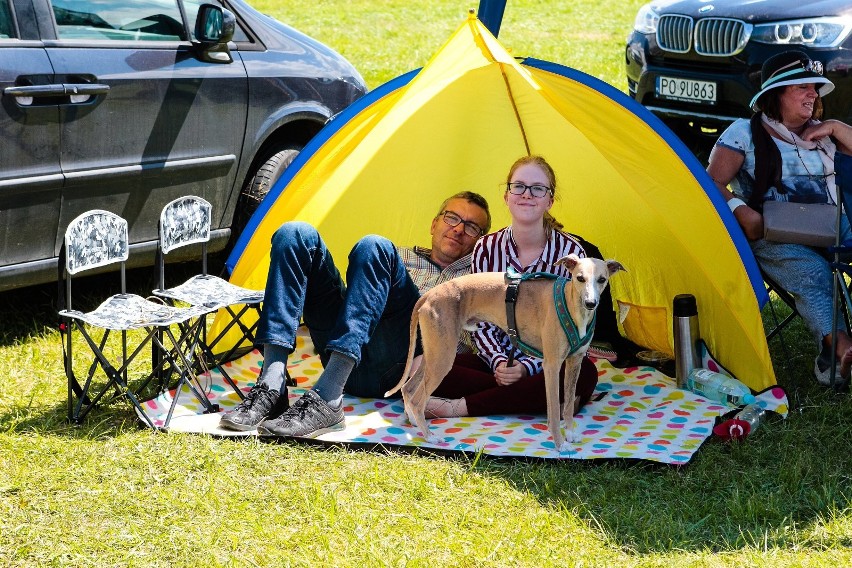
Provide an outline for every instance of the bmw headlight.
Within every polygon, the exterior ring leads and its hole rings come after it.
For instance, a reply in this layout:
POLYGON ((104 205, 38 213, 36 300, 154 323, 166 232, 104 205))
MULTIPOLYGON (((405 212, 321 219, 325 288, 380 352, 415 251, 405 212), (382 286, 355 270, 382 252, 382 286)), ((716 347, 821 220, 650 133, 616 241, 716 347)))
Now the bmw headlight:
POLYGON ((638 11, 634 23, 634 28, 637 32, 645 34, 652 34, 656 33, 659 16, 652 8, 650 3, 643 5, 638 11))
POLYGON ((763 43, 778 44, 795 44, 816 47, 835 47, 844 41, 852 30, 852 18, 844 17, 826 17, 821 18, 793 20, 762 24, 756 24, 752 30, 751 40, 763 43))

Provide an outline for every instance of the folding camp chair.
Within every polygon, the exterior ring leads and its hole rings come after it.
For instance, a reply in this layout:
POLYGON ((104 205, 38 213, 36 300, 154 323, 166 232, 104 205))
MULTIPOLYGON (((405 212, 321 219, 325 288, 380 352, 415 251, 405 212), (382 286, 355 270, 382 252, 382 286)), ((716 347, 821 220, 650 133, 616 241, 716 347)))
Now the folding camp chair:
POLYGON ((786 290, 779 285, 761 269, 761 275, 765 286, 768 293, 773 293, 791 312, 781 319, 771 298, 768 303, 773 325, 766 335, 767 343, 777 336, 782 354, 780 367, 775 368, 782 368, 787 371, 792 360, 788 346, 784 336, 783 331, 799 314, 794 297, 786 290))
POLYGON ((223 377, 242 399, 243 395, 221 364, 231 359, 243 344, 253 345, 257 319, 248 325, 241 320, 242 316, 253 309, 259 314, 264 296, 264 290, 252 290, 234 285, 220 278, 207 273, 207 243, 210 237, 212 205, 201 197, 187 196, 168 203, 162 211, 160 219, 158 256, 159 278, 159 287, 153 291, 155 295, 173 302, 178 301, 203 308, 207 314, 224 309, 231 319, 214 338, 207 338, 206 325, 202 325, 199 345, 206 359, 219 368, 223 377), (173 288, 165 288, 165 258, 168 253, 181 247, 200 242, 202 249, 202 273, 173 288), (231 329, 237 329, 243 334, 226 352, 217 354, 214 350, 231 329))
POLYGON ((791 294, 785 290, 772 279, 761 269, 761 275, 768 293, 774 293, 779 299, 783 303, 791 310, 780 322, 774 306, 770 300, 770 310, 772 315, 774 326, 766 335, 767 342, 782 332, 799 314, 795 304, 795 300, 791 294))
MULTIPOLYGON (((834 159, 838 203, 836 224, 837 232, 835 246, 829 248, 829 252, 833 255, 831 265, 833 272, 833 295, 832 346, 836 345, 837 337, 837 317, 841 302, 843 306, 843 314, 848 330, 852 319, 852 299, 847 281, 852 275, 852 267, 848 262, 849 257, 852 253, 852 241, 841 242, 841 216, 845 215, 847 220, 852 224, 852 166, 852 156, 837 152, 834 159)), ((843 386, 833 384, 837 362, 836 349, 832 347, 831 367, 832 387, 843 386)))
MULTIPOLYGON (((66 229, 62 254, 64 258, 65 306, 59 313, 62 320, 64 366, 68 384, 68 417, 72 422, 80 423, 102 398, 112 393, 108 399, 126 398, 145 423, 154 429, 153 422, 139 401, 140 395, 162 370, 146 365, 146 374, 131 387, 128 370, 146 345, 153 343, 164 363, 178 372, 177 391, 186 384, 208 411, 215 410, 201 390, 186 351, 178 347, 187 342, 173 333, 172 326, 178 324, 188 334, 196 334, 205 310, 197 307, 178 308, 151 301, 134 294, 126 293, 125 265, 129 250, 127 221, 109 211, 93 210, 76 217, 66 229), (120 262, 121 292, 110 297, 92 311, 83 313, 72 308, 72 277, 82 272, 120 262), (78 380, 74 362, 74 337, 79 334, 85 341, 93 355, 83 381, 78 380), (142 337, 129 355, 128 332, 142 329, 142 337), (111 332, 120 332, 120 354, 113 356, 116 340, 110 341, 111 332), (93 328, 102 330, 102 337, 96 341, 93 328), (167 348, 160 337, 168 337, 171 347, 167 348)), ((167 429, 171 411, 162 428, 167 429)), ((158 388, 167 388, 163 382, 158 388)))

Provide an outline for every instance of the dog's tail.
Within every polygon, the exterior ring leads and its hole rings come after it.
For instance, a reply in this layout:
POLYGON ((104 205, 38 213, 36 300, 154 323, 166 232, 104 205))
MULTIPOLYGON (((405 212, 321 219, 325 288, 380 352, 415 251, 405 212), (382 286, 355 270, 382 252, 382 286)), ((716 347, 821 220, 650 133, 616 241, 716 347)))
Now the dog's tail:
POLYGON ((385 393, 384 397, 388 397, 399 391, 408 379, 412 366, 417 339, 417 332, 419 321, 419 311, 426 298, 425 295, 419 298, 414 307, 412 312, 410 326, 410 338, 408 355, 406 365, 399 383, 391 389, 385 393))

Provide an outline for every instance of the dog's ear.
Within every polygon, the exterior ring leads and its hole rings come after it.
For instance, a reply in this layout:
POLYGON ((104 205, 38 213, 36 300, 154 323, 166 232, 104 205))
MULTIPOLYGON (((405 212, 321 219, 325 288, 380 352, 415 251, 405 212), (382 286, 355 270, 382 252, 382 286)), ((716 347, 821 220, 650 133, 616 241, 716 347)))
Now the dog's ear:
POLYGON ((623 265, 617 261, 613 259, 609 259, 605 261, 610 276, 619 271, 627 271, 623 265))
POLYGON ((563 265, 567 267, 569 271, 573 270, 577 264, 580 260, 579 256, 573 253, 566 256, 562 257, 555 262, 555 265, 563 265))

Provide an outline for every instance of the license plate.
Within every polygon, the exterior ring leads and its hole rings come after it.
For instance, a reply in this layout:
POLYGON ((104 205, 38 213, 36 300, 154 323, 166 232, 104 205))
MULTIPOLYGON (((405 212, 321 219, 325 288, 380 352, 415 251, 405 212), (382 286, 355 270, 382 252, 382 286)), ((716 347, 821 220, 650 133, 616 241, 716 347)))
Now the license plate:
POLYGON ((705 104, 715 104, 717 95, 717 86, 716 82, 658 76, 656 80, 656 95, 662 98, 690 102, 695 102, 705 104))

